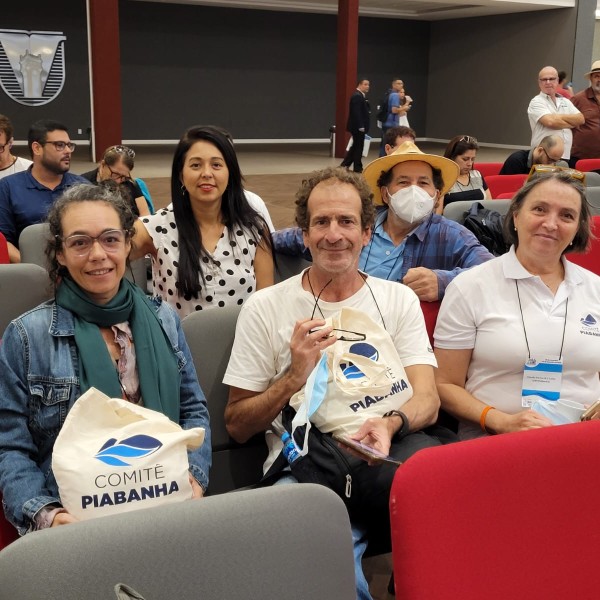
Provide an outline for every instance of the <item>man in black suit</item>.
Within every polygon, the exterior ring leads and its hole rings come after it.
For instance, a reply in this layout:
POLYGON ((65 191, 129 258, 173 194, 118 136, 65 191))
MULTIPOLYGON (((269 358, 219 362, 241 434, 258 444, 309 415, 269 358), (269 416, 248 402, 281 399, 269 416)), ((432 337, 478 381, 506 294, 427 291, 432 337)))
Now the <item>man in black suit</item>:
POLYGON ((369 80, 363 79, 358 82, 357 88, 351 97, 349 107, 349 114, 346 128, 352 135, 352 144, 340 166, 345 167, 349 167, 354 163, 354 172, 360 173, 363 169, 362 162, 362 158, 365 136, 368 132, 370 117, 370 106, 365 94, 369 91, 369 80))

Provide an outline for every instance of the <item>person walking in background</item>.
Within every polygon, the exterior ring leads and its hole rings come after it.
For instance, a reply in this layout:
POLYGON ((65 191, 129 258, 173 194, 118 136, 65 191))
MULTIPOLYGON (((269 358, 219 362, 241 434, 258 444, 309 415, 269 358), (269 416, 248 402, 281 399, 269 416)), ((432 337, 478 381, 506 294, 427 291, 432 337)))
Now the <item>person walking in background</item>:
POLYGON ((348 119, 346 128, 352 135, 352 144, 340 166, 349 168, 352 164, 354 172, 360 173, 363 170, 362 159, 365 137, 368 132, 370 123, 370 108, 369 103, 366 97, 370 87, 370 82, 366 79, 361 79, 358 83, 356 90, 350 98, 348 119))

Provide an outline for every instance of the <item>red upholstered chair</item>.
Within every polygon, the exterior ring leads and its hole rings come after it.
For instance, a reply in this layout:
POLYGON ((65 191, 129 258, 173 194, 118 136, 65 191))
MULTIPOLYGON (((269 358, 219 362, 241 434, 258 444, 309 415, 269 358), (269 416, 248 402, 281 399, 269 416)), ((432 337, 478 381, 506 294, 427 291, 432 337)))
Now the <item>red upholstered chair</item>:
POLYGON ((421 307, 425 320, 426 327, 430 342, 433 348, 434 340, 434 336, 433 336, 436 323, 437 317, 441 303, 441 301, 429 302, 421 301, 421 307))
POLYGON ((502 199, 507 199, 511 200, 515 194, 515 192, 506 192, 499 194, 497 197, 493 198, 498 200, 502 199))
MULTIPOLYGON (((19 537, 17 531, 6 519, 2 510, 0 508, 0 550, 9 544, 14 541, 19 537)), ((0 503, 1 501, 1 494, 0 496, 0 503)))
POLYGON ((0 232, 0 264, 7 264, 10 262, 9 258, 7 242, 5 236, 0 232))
POLYGON ((598 275, 600 275, 600 215, 596 215, 592 217, 592 233, 597 237, 591 240, 589 249, 584 253, 570 253, 566 254, 566 258, 570 261, 583 267, 593 272, 598 275))
POLYGON ((493 175, 498 175, 503 165, 503 162, 491 162, 487 163, 476 163, 473 167, 473 169, 480 171, 484 178, 493 175))
POLYGON ((597 467, 600 450, 600 421, 586 422, 501 435, 418 451, 397 470, 390 496, 393 558, 396 597, 405 600, 479 600, 586 598, 597 598, 597 558, 600 547, 600 529, 595 525, 600 503, 600 480, 597 467))
POLYGON ((527 174, 515 174, 511 175, 494 175, 484 178, 489 188, 492 198, 497 199, 500 194, 509 193, 513 193, 519 190, 525 182, 528 176, 527 174))
POLYGON ((576 162, 575 167, 577 170, 585 172, 590 171, 596 170, 600 169, 600 158, 594 158, 590 159, 580 159, 576 162))

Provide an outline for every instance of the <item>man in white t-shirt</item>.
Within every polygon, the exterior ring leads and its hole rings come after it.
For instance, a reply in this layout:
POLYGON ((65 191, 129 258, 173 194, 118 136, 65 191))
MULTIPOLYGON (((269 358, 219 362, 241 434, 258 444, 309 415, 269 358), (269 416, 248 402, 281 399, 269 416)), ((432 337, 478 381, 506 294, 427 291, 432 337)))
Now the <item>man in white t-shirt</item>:
MULTIPOLYGON (((324 320, 338 313, 344 307, 353 307, 367 314, 390 334, 413 390, 412 397, 385 416, 365 419, 352 437, 386 454, 390 453, 403 460, 421 448, 441 444, 438 439, 421 431, 436 421, 439 402, 433 378, 435 363, 427 337, 423 317, 416 294, 406 286, 359 273, 358 264, 361 249, 369 242, 374 218, 371 190, 363 179, 345 169, 329 168, 315 174, 305 182, 297 195, 296 220, 303 231, 305 245, 311 250, 313 265, 301 274, 253 294, 243 307, 238 321, 235 340, 224 382, 231 386, 225 418, 229 434, 241 443, 258 433, 266 431, 269 455, 264 469, 269 467, 280 453, 282 429, 281 412, 295 394, 302 389, 324 350, 336 343, 338 334, 324 320)), ((360 561, 366 545, 366 530, 353 521, 358 599, 371 599, 360 561)))
POLYGON ((554 67, 548 66, 539 71, 538 82, 540 93, 531 100, 528 107, 528 114, 532 135, 530 146, 535 148, 545 136, 556 133, 562 135, 564 142, 564 151, 562 157, 565 161, 569 159, 572 143, 572 129, 584 123, 585 119, 582 113, 575 107, 571 101, 557 94, 558 82, 558 72, 554 67))
POLYGON ((13 174, 24 171, 33 164, 31 160, 18 157, 13 155, 11 151, 14 140, 13 135, 13 127, 9 118, 4 115, 0 114, 0 179, 13 174))

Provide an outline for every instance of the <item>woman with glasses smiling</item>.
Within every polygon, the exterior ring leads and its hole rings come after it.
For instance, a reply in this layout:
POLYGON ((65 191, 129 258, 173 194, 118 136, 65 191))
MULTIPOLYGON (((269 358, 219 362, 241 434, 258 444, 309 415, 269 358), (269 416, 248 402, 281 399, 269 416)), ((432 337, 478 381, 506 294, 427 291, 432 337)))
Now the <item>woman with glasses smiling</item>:
POLYGON ((169 305, 156 298, 148 299, 141 290, 123 277, 134 231, 134 216, 120 196, 107 187, 80 184, 69 189, 53 206, 48 217, 51 235, 46 250, 50 265, 49 274, 55 289, 55 297, 13 321, 5 330, 0 347, 0 487, 7 519, 23 534, 33 530, 70 523, 76 520, 63 509, 51 465, 53 445, 69 411, 82 393, 92 386, 111 397, 118 397, 160 412, 184 428, 205 427, 205 444, 189 453, 189 476, 194 499, 202 497, 207 486, 211 456, 210 429, 207 407, 177 315, 169 305))
POLYGON ((99 183, 107 180, 111 180, 118 184, 135 216, 142 216, 151 214, 145 197, 137 182, 131 176, 131 172, 134 167, 135 152, 129 147, 122 145, 115 145, 106 149, 98 167, 91 171, 82 174, 83 177, 93 183, 99 183))
POLYGON ((463 200, 474 200, 491 199, 491 194, 483 176, 478 170, 473 169, 478 148, 478 144, 476 138, 466 135, 453 137, 448 144, 444 153, 444 157, 454 161, 459 166, 460 172, 456 182, 445 196, 443 206, 440 203, 439 210, 440 214, 446 205, 452 202, 463 200))

